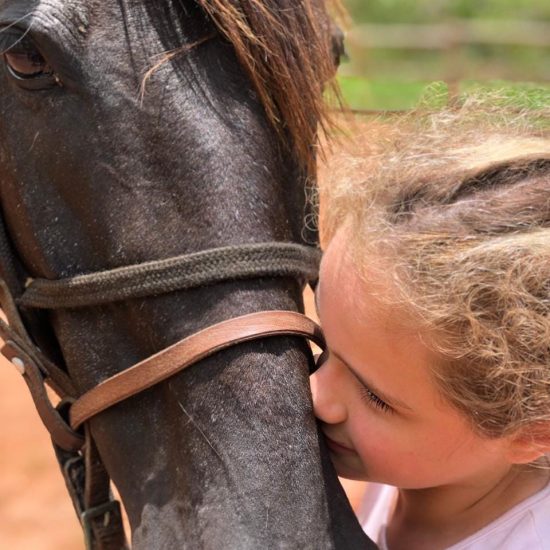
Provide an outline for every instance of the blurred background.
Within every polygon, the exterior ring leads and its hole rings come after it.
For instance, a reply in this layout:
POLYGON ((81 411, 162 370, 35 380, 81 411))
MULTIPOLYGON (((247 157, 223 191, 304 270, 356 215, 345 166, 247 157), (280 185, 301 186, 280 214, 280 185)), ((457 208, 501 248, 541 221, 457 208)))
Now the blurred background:
POLYGON ((521 91, 535 106, 550 102, 550 0, 342 0, 352 19, 346 34, 346 47, 349 58, 340 68, 340 82, 348 105, 357 110, 399 110, 413 107, 423 95, 427 85, 437 80, 448 93, 450 98, 473 88, 508 88, 521 91))
MULTIPOLYGON (((346 43, 349 59, 342 64, 339 77, 347 104, 360 114, 374 114, 411 108, 425 95, 427 87, 438 81, 437 87, 448 100, 471 88, 507 88, 520 96, 533 108, 550 105, 550 0, 343 0, 351 16, 346 43)), ((79 527, 50 448, 47 434, 41 425, 24 384, 15 370, 2 358, 0 362, 0 385, 2 392, 0 403, 0 471, 0 550, 81 550, 83 546, 79 527)), ((346 487, 353 502, 359 502, 361 487, 349 482, 346 487)), ((312 296, 308 296, 309 313, 313 315, 312 296)))

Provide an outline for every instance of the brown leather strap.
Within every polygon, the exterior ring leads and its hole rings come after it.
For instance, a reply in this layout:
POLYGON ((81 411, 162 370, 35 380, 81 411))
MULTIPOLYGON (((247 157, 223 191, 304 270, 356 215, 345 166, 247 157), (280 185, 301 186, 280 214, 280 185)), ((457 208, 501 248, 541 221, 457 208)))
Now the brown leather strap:
POLYGON ((84 506, 80 518, 85 534, 86 548, 92 550, 128 550, 127 546, 119 503, 112 498, 110 487, 110 477, 100 456, 88 425, 85 425, 86 444, 83 449, 83 457, 85 465, 85 485, 83 495, 83 502, 84 506))
POLYGON ((46 382, 60 397, 75 397, 77 393, 75 388, 67 373, 50 361, 36 346, 33 342, 20 316, 11 294, 7 286, 4 281, 0 279, 0 306, 6 318, 7 324, 4 320, 0 319, 0 337, 6 342, 9 340, 14 342, 19 348, 23 349, 28 356, 32 357, 33 361, 43 374, 46 382))
POLYGON ((290 335, 308 338, 321 347, 325 347, 324 340, 320 327, 310 319, 299 313, 287 311, 264 311, 250 314, 227 320, 199 331, 152 356, 104 381, 80 397, 72 406, 70 412, 70 423, 75 430, 87 420, 108 408, 151 387, 199 361, 219 351, 240 343, 265 337, 290 335))
MULTIPOLYGON (((84 534, 86 550, 128 550, 119 502, 113 499, 110 482, 110 477, 98 452, 90 431, 89 426, 84 426, 84 433, 85 443, 80 451, 66 451, 54 443, 54 448, 59 465, 75 510, 82 527, 84 534)), ((63 411, 67 403, 60 406, 63 411)))
POLYGON ((55 443, 65 450, 70 450, 74 451, 80 449, 84 441, 82 435, 73 431, 65 421, 51 402, 46 391, 44 378, 43 374, 33 358, 12 340, 8 340, 4 345, 0 351, 7 359, 16 365, 23 377, 28 387, 39 415, 42 421, 50 433, 55 443))

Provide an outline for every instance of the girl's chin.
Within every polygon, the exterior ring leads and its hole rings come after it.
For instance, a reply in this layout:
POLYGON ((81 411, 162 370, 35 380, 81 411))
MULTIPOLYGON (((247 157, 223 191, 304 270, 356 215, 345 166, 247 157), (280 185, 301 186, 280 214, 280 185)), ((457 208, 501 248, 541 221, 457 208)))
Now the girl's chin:
POLYGON ((341 457, 336 456, 331 451, 330 455, 334 466, 338 476, 342 478, 357 481, 368 481, 368 477, 364 466, 355 465, 347 464, 346 461, 342 460, 341 457))

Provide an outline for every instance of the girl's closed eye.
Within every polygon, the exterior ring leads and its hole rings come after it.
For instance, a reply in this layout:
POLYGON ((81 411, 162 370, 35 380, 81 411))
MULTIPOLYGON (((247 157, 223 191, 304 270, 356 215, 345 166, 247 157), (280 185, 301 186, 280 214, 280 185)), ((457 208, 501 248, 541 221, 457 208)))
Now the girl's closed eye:
POLYGON ((362 397, 367 403, 370 406, 388 413, 392 413, 394 412, 393 408, 380 398, 373 392, 367 387, 361 384, 360 388, 362 397))

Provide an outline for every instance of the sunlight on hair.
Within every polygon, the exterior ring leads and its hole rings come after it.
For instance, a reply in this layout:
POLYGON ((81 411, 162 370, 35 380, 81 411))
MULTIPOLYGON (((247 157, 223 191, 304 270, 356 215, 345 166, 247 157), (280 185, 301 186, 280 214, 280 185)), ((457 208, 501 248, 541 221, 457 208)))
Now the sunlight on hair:
POLYGON ((512 432, 526 425, 550 420, 550 101, 530 101, 528 93, 502 91, 467 94, 443 107, 437 90, 430 90, 418 109, 397 119, 379 118, 366 125, 350 144, 331 159, 331 168, 320 183, 321 233, 325 247, 337 230, 345 225, 351 255, 359 273, 369 278, 373 254, 384 258, 385 274, 395 281, 394 303, 404 304, 420 327, 434 336, 434 348, 443 358, 434 373, 446 397, 468 416, 479 431, 491 437, 512 432))

